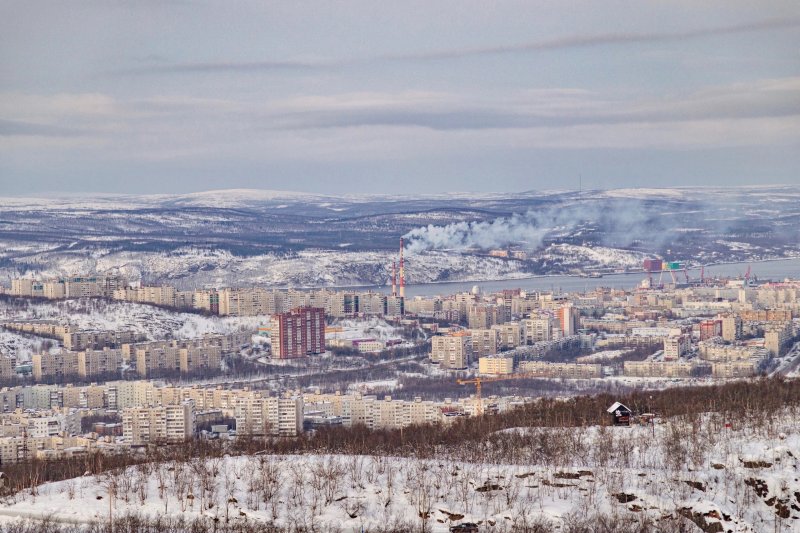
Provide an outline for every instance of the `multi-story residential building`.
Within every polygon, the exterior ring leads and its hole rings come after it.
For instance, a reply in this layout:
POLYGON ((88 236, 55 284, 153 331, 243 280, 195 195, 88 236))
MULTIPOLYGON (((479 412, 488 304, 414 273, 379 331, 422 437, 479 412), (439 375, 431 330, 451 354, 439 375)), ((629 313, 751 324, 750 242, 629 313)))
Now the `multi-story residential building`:
POLYGON ((412 401, 398 400, 387 395, 382 401, 371 395, 365 396, 358 394, 348 395, 336 394, 304 394, 304 405, 307 412, 318 412, 330 416, 340 417, 344 426, 364 425, 371 429, 380 428, 393 429, 405 427, 415 424, 437 423, 443 421, 442 410, 442 404, 431 401, 426 401, 416 398, 412 401))
POLYGON ((759 349, 754 346, 725 344, 711 340, 707 341, 701 341, 698 345, 699 354, 701 359, 709 361, 733 361, 748 360, 754 357, 758 357, 759 349))
POLYGON ((282 313, 272 316, 270 325, 271 329, 272 356, 279 359, 287 359, 308 356, 306 355, 325 353, 325 316, 324 309, 308 307, 294 309, 288 313, 282 313))
POLYGON ((654 361, 625 361, 623 364, 624 373, 626 376, 647 377, 668 377, 672 378, 681 377, 691 377, 697 366, 693 363, 685 361, 670 361, 666 362, 654 361))
POLYGON ((182 373, 189 373, 207 370, 219 370, 221 361, 221 347, 210 345, 203 346, 193 345, 193 344, 179 349, 179 368, 182 373))
POLYGON ((170 307, 178 307, 176 300, 176 296, 177 292, 175 287, 163 285, 165 286, 144 286, 136 288, 128 287, 116 289, 113 293, 112 298, 118 300, 149 304, 170 307))
POLYGON ((144 336, 133 331, 129 330, 109 330, 103 331, 81 330, 75 330, 70 327, 66 327, 63 336, 63 344, 65 349, 75 351, 89 349, 101 349, 105 347, 117 347, 123 344, 135 342, 144 338, 144 336))
POLYGON ((119 371, 122 361, 122 349, 111 349, 106 347, 101 350, 96 350, 88 349, 78 353, 77 369, 78 375, 85 378, 110 374, 119 371))
POLYGON ((496 324, 500 324, 506 322, 506 316, 505 307, 501 305, 491 304, 476 303, 469 305, 467 311, 468 323, 470 329, 487 329, 496 324))
POLYGON ((691 339, 689 335, 681 334, 664 338, 664 358, 668 360, 676 360, 678 359, 691 350, 691 339))
POLYGON ((186 441, 195 434, 195 410, 192 401, 187 401, 180 405, 166 405, 128 408, 122 411, 123 429, 123 439, 129 444, 133 446, 162 443, 174 443, 186 441))
POLYGON ((262 436, 266 435, 283 436, 296 436, 302 432, 303 426, 303 398, 299 396, 269 397, 265 398, 256 393, 237 397, 235 408, 236 428, 238 435, 245 435, 262 436))
POLYGON ((755 375, 755 365, 750 361, 730 361, 726 362, 715 362, 711 364, 713 377, 722 378, 726 378, 749 377, 755 375))
POLYGON ((194 292, 193 296, 192 307, 198 309, 206 311, 212 314, 219 314, 219 308, 220 296, 216 289, 209 290, 199 290, 194 292))
POLYGON ((471 338, 472 352, 473 358, 478 358, 498 353, 499 337, 499 332, 495 329, 469 329, 468 332, 471 338))
POLYGON ((16 377, 15 369, 16 361, 14 357, 7 356, 4 354, 0 353, 0 381, 10 381, 16 377))
POLYGON ((728 342, 734 342, 742 338, 743 330, 743 324, 741 318, 735 315, 726 315, 719 318, 722 328, 721 335, 723 339, 728 342))
POLYGON ((764 309, 754 310, 744 309, 740 311, 740 316, 743 321, 762 322, 782 322, 791 321, 793 318, 793 313, 791 309, 786 309, 777 308, 773 309, 764 309))
POLYGON ((570 378, 575 379, 598 378, 602 377, 602 368, 600 364, 564 363, 554 363, 538 361, 522 361, 519 365, 519 372, 544 377, 570 378))
POLYGON ((433 336, 431 340, 432 344, 431 349, 431 361, 439 364, 440 368, 447 369, 464 369, 468 367, 472 350, 471 337, 465 332, 459 332, 459 333, 447 335, 433 336))
POLYGON ((56 353, 35 354, 31 357, 33 378, 37 381, 41 381, 44 379, 49 379, 62 380, 66 378, 79 376, 78 352, 61 351, 56 353))
POLYGON ((494 325, 491 327, 499 333, 499 343, 500 347, 508 349, 517 347, 521 345, 525 344, 524 331, 522 324, 519 322, 505 322, 507 323, 494 325))
POLYGON ((557 309, 556 316, 563 336, 570 336, 576 334, 579 326, 580 313, 579 309, 576 308, 570 303, 557 309))
POLYGON ((500 374, 509 374, 513 373, 514 360, 513 357, 491 356, 487 356, 479 358, 479 374, 491 374, 495 375, 500 374))
POLYGON ((778 322, 769 324, 765 329, 764 337, 765 343, 765 348, 771 355, 781 355, 786 345, 792 337, 793 329, 790 321, 778 322))
POLYGON ((715 337, 722 337, 722 320, 712 319, 714 320, 705 320, 699 323, 700 340, 706 340, 715 337))
POLYGON ((152 373, 160 373, 179 372, 181 360, 180 354, 181 348, 176 341, 163 341, 161 342, 153 342, 137 345, 134 352, 136 368, 138 375, 142 377, 146 377, 152 373))
POLYGON ((537 342, 543 342, 553 340, 553 317, 547 314, 532 316, 522 321, 525 340, 527 344, 533 344, 537 342))

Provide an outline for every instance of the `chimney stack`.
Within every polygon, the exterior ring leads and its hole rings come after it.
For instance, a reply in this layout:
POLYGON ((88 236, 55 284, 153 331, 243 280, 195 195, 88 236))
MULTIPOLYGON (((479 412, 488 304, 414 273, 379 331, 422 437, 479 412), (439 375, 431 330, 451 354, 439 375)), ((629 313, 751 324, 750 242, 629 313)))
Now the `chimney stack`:
POLYGON ((403 254, 404 242, 402 236, 400 239, 400 246, 399 269, 399 274, 400 278, 399 283, 399 295, 401 298, 405 298, 405 280, 404 259, 403 254))
POLYGON ((392 266, 391 288, 391 295, 393 296, 397 296, 397 288, 396 281, 397 283, 396 274, 396 262, 393 261, 392 266))

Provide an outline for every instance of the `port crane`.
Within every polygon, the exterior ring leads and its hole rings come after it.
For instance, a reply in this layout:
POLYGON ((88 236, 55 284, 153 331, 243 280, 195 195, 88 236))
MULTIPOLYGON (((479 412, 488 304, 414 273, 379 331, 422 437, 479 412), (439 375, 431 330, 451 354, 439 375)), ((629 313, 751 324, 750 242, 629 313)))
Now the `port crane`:
POLYGON ((471 379, 458 379, 456 383, 463 385, 474 384, 476 388, 476 392, 475 396, 477 401, 476 412, 478 416, 483 415, 482 390, 482 383, 493 382, 517 379, 523 379, 540 378, 543 376, 533 373, 518 373, 514 374, 510 374, 494 376, 489 376, 483 377, 479 376, 471 379))

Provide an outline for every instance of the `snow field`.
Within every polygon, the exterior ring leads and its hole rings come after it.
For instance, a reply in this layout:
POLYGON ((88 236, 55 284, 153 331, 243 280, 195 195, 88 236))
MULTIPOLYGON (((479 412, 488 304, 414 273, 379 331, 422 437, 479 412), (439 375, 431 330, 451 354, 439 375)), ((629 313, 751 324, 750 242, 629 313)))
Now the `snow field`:
POLYGON ((719 415, 706 415, 693 420, 670 419, 656 425, 625 428, 601 427, 559 429, 514 428, 496 435, 517 441, 514 463, 492 461, 492 449, 500 443, 491 439, 481 447, 468 442, 462 450, 443 449, 433 452, 442 458, 426 459, 352 455, 254 455, 135 466, 122 471, 41 485, 35 493, 23 492, 10 499, 3 516, 45 516, 72 521, 101 520, 108 516, 110 495, 115 516, 131 513, 202 516, 270 523, 287 528, 316 528, 323 531, 350 531, 395 525, 418 531, 424 522, 430 532, 447 531, 449 525, 463 521, 479 522, 492 531, 509 531, 526 523, 548 520, 555 529, 573 517, 601 513, 632 521, 689 520, 733 532, 796 531, 800 522, 800 433, 795 412, 786 411, 771 421, 736 421, 730 430, 719 415), (470 461, 455 459, 470 454, 470 461))

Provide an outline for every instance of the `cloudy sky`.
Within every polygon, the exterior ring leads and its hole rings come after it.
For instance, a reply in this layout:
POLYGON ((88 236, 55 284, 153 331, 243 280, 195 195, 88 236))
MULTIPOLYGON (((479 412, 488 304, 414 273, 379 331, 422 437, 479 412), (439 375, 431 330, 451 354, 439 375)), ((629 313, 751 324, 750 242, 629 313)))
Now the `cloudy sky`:
POLYGON ((516 191, 536 189, 610 187, 784 183, 800 184, 800 2, 784 1, 564 2, 560 1, 258 2, 113 0, 36 2, 0 2, 0 195, 69 192, 173 193, 223 188, 264 188, 332 193, 377 192, 516 191))

